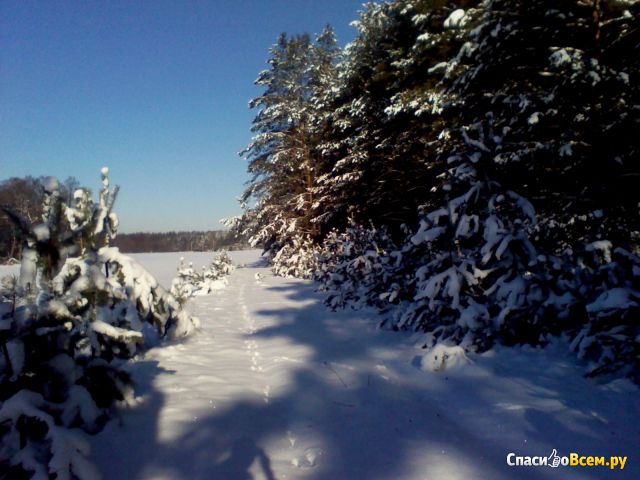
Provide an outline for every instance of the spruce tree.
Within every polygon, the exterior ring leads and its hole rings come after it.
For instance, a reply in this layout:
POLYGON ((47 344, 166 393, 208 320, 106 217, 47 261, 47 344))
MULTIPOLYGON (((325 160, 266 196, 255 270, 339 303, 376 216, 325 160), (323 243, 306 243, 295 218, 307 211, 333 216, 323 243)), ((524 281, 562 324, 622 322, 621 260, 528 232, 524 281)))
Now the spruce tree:
POLYGON ((283 34, 271 50, 270 69, 260 73, 256 84, 265 88, 265 92, 249 104, 259 111, 254 120, 252 130, 256 135, 243 154, 249 161, 249 172, 254 175, 242 198, 245 203, 256 202, 247 208, 242 224, 251 225, 254 244, 259 244, 273 255, 294 239, 315 236, 316 228, 311 221, 311 210, 315 201, 313 190, 321 163, 317 147, 320 141, 319 133, 324 127, 323 112, 327 107, 327 90, 332 84, 332 72, 338 51, 332 29, 328 26, 313 44, 307 34, 289 38, 283 34))
POLYGON ((95 478, 94 469, 86 459, 88 445, 78 428, 93 434, 104 425, 118 403, 131 400, 132 387, 129 375, 119 368, 119 360, 128 359, 164 338, 175 338, 188 334, 197 324, 145 269, 107 243, 115 236, 118 220, 112 209, 117 190, 109 187, 107 168, 102 170, 102 190, 96 203, 86 189, 76 189, 71 206, 65 203, 56 179, 46 180, 41 221, 31 222, 11 208, 5 208, 24 234, 23 256, 19 280, 4 282, 0 294, 0 327, 2 356, 0 362, 0 466, 12 478, 95 478))

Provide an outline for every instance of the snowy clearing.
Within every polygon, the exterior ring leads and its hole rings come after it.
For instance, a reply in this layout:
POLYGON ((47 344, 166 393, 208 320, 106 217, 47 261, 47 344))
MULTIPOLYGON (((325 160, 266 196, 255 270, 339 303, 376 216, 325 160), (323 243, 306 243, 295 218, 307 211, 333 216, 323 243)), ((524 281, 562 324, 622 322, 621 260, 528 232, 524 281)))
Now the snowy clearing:
MULTIPOLYGON (((327 311, 311 282, 273 277, 255 251, 231 253, 238 268, 230 275, 228 288, 190 300, 189 308, 202 322, 201 330, 185 341, 152 350, 127 366, 137 384, 138 404, 126 410, 92 440, 92 458, 106 479, 436 479, 640 479, 637 448, 640 437, 640 411, 637 388, 624 379, 603 386, 583 378, 575 359, 561 343, 545 350, 500 348, 482 356, 466 355, 453 349, 449 360, 440 358, 447 349, 429 354, 415 347, 410 335, 377 330, 374 312, 327 311), (507 455, 548 457, 555 448, 559 455, 629 456, 624 470, 595 467, 508 467, 507 455)), ((169 285, 181 255, 197 267, 210 261, 211 253, 132 255, 165 285, 169 285)))

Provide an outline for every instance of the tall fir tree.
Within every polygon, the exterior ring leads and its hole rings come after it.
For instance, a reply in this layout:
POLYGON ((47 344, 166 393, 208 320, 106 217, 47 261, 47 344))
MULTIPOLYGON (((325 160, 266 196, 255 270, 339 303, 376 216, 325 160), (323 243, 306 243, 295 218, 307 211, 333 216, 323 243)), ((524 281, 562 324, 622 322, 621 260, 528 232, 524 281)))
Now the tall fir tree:
POLYGON ((320 142, 320 133, 325 127, 324 113, 327 108, 327 89, 332 88, 335 68, 339 51, 332 28, 328 26, 313 43, 307 34, 290 38, 283 34, 271 50, 270 69, 262 72, 255 83, 265 88, 264 94, 251 101, 250 106, 258 110, 251 129, 256 135, 243 154, 249 161, 249 170, 253 177, 241 200, 248 205, 243 223, 252 227, 252 241, 274 254, 294 238, 311 237, 316 235, 316 227, 311 221, 311 210, 314 203, 313 190, 316 176, 320 170, 322 159, 317 147, 320 142))

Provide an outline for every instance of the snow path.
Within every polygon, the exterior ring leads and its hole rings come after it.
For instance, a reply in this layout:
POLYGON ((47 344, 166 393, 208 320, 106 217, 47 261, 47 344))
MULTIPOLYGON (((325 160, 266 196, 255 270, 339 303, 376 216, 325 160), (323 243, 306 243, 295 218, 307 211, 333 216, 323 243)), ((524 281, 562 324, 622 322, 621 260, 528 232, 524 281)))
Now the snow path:
POLYGON ((107 480, 242 479, 392 479, 467 480, 640 478, 638 447, 640 436, 638 389, 623 381, 601 387, 582 378, 573 358, 561 350, 501 349, 496 353, 472 358, 474 363, 450 372, 422 372, 418 364, 423 351, 412 347, 408 335, 377 331, 375 315, 367 312, 329 312, 309 282, 274 277, 257 260, 255 252, 239 252, 233 260, 254 262, 233 272, 227 288, 211 296, 195 298, 189 307, 202 320, 202 330, 184 342, 155 349, 128 367, 136 382, 141 403, 125 411, 92 440, 92 458, 107 480), (630 455, 624 471, 595 468, 507 467, 506 453, 548 456, 555 447, 562 456, 574 451, 586 455, 630 455))

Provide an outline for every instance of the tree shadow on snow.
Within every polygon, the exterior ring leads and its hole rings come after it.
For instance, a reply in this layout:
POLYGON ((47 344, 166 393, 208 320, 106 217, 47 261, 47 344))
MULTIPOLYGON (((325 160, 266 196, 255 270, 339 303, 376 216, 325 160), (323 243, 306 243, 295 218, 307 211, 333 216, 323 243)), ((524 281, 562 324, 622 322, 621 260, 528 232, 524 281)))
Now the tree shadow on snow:
MULTIPOLYGON (((159 375, 175 373, 160 367, 157 361, 140 361, 129 365, 128 369, 136 379, 136 393, 139 397, 139 404, 125 409, 119 417, 108 424, 100 441, 93 442, 91 459, 102 467, 102 474, 105 479, 121 479, 152 478, 253 480, 254 476, 249 471, 254 462, 261 479, 276 480, 268 457, 252 438, 241 435, 248 425, 264 420, 261 406, 243 402, 219 416, 203 418, 201 422, 193 423, 173 440, 160 438, 159 425, 160 414, 165 403, 164 394, 154 387, 154 379, 159 375), (236 435, 229 442, 230 432, 236 435)), ((265 431, 278 428, 277 418, 261 424, 265 431)))
MULTIPOLYGON (((374 313, 360 312, 362 335, 354 336, 353 311, 328 312, 311 283, 278 279, 278 285, 266 285, 264 289, 285 294, 291 301, 283 308, 264 308, 251 312, 256 321, 257 331, 247 337, 259 342, 274 339, 286 340, 288 344, 308 352, 308 360, 296 364, 286 384, 273 387, 270 397, 248 396, 184 425, 182 431, 172 432, 170 438, 158 439, 158 418, 164 402, 163 395, 153 387, 154 365, 141 366, 135 374, 147 399, 139 413, 131 412, 129 434, 116 450, 134 452, 142 447, 153 457, 130 455, 128 460, 113 459, 104 479, 162 478, 201 480, 275 480, 274 470, 287 472, 287 478, 340 480, 399 479, 410 477, 434 479, 560 479, 597 478, 598 473, 583 469, 515 468, 506 466, 506 454, 514 450, 524 455, 546 455, 557 446, 544 444, 551 428, 563 442, 573 441, 586 450, 597 435, 596 424, 588 422, 582 429, 561 422, 547 412, 528 409, 523 412, 528 431, 522 433, 541 451, 527 451, 527 444, 514 445, 514 438, 501 437, 499 425, 489 425, 490 432, 479 432, 465 421, 470 417, 464 405, 471 405, 470 412, 493 412, 497 409, 490 390, 472 386, 473 379, 455 378, 433 381, 412 365, 409 353, 404 364, 386 360, 393 347, 407 348, 401 334, 375 330, 377 321, 374 313), (425 375, 425 382, 405 380, 417 375, 425 375), (453 403, 448 403, 458 390, 465 393, 453 403)), ((563 402, 559 392, 550 387, 537 389, 542 400, 563 402)), ((264 369, 277 368, 275 358, 263 357, 264 369)), ((586 404, 570 406, 580 415, 589 416, 586 404)), ((635 478, 624 471, 611 478, 635 478)), ((517 373, 510 372, 510 378, 518 380, 517 373)), ((527 385, 530 379, 522 378, 522 384, 527 385)), ((602 454, 585 450, 585 454, 602 454)))

